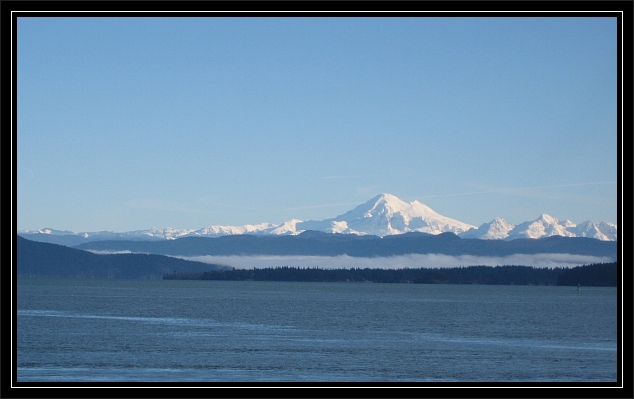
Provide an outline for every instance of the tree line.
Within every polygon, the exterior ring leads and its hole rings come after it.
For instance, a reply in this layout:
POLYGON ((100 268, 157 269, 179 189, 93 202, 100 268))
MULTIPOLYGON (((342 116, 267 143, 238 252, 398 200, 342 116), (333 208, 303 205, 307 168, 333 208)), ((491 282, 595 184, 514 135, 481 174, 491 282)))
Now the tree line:
POLYGON ((570 285, 597 286, 617 286, 617 264, 615 263, 596 264, 581 266, 570 269, 562 268, 537 268, 529 266, 506 265, 502 266, 474 266, 434 269, 423 268, 383 269, 360 268, 340 269, 305 268, 282 266, 259 269, 236 269, 232 270, 166 274, 163 279, 195 280, 264 281, 312 282, 351 282, 441 284, 476 284, 499 285, 570 285))

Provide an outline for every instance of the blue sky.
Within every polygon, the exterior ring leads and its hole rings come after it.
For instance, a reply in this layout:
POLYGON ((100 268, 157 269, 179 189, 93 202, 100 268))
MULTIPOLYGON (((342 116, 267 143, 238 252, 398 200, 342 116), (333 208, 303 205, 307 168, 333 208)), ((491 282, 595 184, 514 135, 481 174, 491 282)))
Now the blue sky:
POLYGON ((311 18, 18 18, 17 43, 17 215, 18 229, 51 228, 76 231, 128 231, 153 227, 200 228, 207 226, 326 219, 343 213, 381 193, 390 193, 408 201, 418 199, 443 215, 477 226, 499 216, 516 224, 545 214, 579 223, 586 220, 617 222, 617 55, 615 18, 311 18))

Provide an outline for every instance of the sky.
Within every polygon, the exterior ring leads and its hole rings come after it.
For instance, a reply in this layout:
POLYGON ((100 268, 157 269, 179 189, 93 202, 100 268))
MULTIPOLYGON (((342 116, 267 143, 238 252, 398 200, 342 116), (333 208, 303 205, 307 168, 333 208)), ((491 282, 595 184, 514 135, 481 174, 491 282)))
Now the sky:
POLYGON ((197 229, 211 225, 279 223, 292 219, 321 220, 338 216, 384 192, 408 201, 418 200, 442 215, 478 226, 499 216, 516 225, 545 213, 560 219, 617 222, 618 161, 616 17, 520 17, 354 17, 149 18, 57 17, 17 18, 17 133, 15 137, 17 230, 49 228, 79 232, 108 230, 119 232, 160 227, 197 229))

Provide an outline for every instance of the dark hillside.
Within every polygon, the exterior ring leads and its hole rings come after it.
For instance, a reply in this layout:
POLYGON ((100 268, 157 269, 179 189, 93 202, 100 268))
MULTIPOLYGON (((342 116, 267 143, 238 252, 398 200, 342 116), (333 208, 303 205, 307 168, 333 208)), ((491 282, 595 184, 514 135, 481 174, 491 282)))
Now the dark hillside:
POLYGON ((128 279, 160 279, 164 274, 178 272, 200 272, 212 270, 220 270, 222 266, 213 265, 157 255, 135 254, 100 255, 60 245, 31 241, 17 236, 17 277, 46 277, 79 278, 128 279))
POLYGON ((568 269, 558 276, 557 285, 570 286, 574 286, 578 285, 585 286, 617 286, 618 271, 617 262, 612 263, 606 263, 575 267, 575 268, 568 269))

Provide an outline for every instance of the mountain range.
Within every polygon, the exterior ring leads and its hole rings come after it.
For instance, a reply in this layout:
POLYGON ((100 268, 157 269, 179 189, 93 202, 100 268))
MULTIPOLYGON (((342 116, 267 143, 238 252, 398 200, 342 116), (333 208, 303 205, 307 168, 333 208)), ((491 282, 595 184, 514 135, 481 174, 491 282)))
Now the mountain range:
POLYGON ((309 230, 296 235, 232 235, 217 237, 184 237, 173 240, 156 240, 152 241, 126 240, 93 241, 75 246, 74 248, 102 254, 125 252, 164 255, 179 257, 216 256, 324 256, 328 257, 344 255, 351 257, 382 258, 413 254, 432 254, 454 256, 504 257, 514 255, 559 254, 564 257, 579 255, 597 257, 604 261, 615 261, 617 257, 617 241, 604 241, 583 237, 570 237, 554 236, 535 239, 495 240, 463 239, 450 232, 446 232, 436 235, 418 232, 383 236, 330 233, 309 230))
POLYGON ((78 233, 47 228, 38 230, 21 230, 18 234, 31 240, 73 246, 94 241, 117 240, 171 240, 187 237, 215 237, 246 234, 261 235, 297 235, 307 231, 319 231, 327 233, 352 234, 361 236, 368 235, 382 237, 415 232, 436 235, 443 233, 453 233, 462 238, 471 238, 487 240, 495 240, 534 239, 554 236, 594 238, 603 241, 617 241, 617 225, 612 223, 587 221, 577 224, 569 220, 562 221, 544 213, 534 220, 514 225, 501 218, 497 218, 478 227, 441 215, 418 201, 406 202, 391 194, 381 194, 343 214, 333 218, 317 221, 313 220, 305 221, 294 219, 280 224, 262 223, 253 225, 233 226, 212 225, 198 230, 165 228, 154 228, 143 230, 118 233, 106 231, 78 233))

